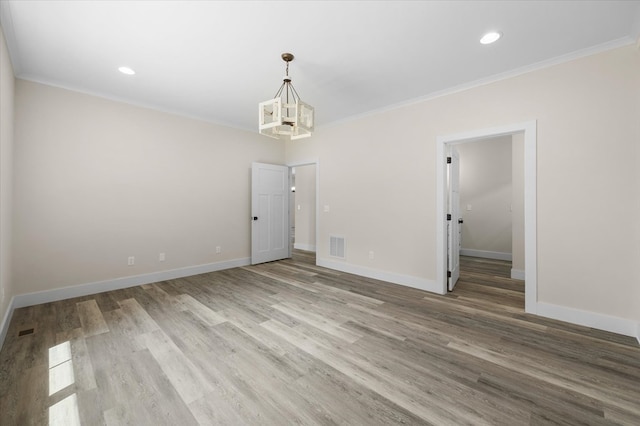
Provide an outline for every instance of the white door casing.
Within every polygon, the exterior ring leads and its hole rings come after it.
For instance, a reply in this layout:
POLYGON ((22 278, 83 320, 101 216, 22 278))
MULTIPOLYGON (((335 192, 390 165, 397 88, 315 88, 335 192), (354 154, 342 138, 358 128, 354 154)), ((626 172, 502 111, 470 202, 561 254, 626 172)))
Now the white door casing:
POLYGON ((287 166, 267 164, 254 162, 252 166, 251 221, 252 225, 251 236, 251 264, 257 264, 286 258, 290 256, 289 249, 289 170, 287 166))
POLYGON ((436 168, 436 258, 436 282, 442 295, 447 292, 447 244, 446 215, 447 205, 446 158, 448 146, 460 143, 470 142, 486 138, 524 132, 524 211, 525 233, 525 312, 536 314, 538 309, 537 290, 537 185, 536 176, 537 172, 536 159, 537 125, 536 120, 448 135, 438 136, 436 146, 437 155, 436 168))

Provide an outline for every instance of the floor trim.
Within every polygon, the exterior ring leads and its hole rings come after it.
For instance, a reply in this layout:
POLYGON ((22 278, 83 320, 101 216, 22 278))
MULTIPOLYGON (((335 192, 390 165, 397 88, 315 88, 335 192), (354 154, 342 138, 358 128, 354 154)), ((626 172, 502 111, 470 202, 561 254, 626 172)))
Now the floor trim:
POLYGON ((11 298, 11 299, 7 307, 7 309, 0 325, 0 350, 2 349, 9 327, 13 312, 15 308, 15 296, 11 298))
POLYGON ((574 324, 611 332, 637 338, 640 344, 640 325, 632 320, 566 307, 541 302, 537 302, 537 315, 563 321, 574 324))
POLYGON ((304 250, 305 251, 316 252, 316 246, 314 245, 299 243, 294 243, 294 249, 304 250))
MULTIPOLYGON (((216 271, 250 264, 250 258, 242 258, 233 260, 194 266, 91 283, 34 293, 13 296, 10 302, 0 325, 0 350, 4 343, 14 310, 23 307, 60 300, 161 281, 216 271)), ((640 322, 625 319, 546 303, 538 302, 536 307, 537 315, 545 317, 634 337, 640 342, 640 322)), ((440 288, 435 281, 415 277, 376 270, 318 258, 317 265, 344 272, 368 277, 440 294, 440 288)))
POLYGON ((461 248, 460 251, 460 255, 492 259, 508 261, 512 261, 512 253, 490 251, 484 250, 469 249, 461 248))
POLYGON ((510 277, 513 279, 521 280, 525 280, 525 270, 515 269, 512 268, 511 270, 510 277))
POLYGON ((250 265, 250 258, 240 258, 227 261, 192 266, 157 272, 113 279, 37 292, 18 295, 13 296, 5 314, 0 329, 0 350, 5 339, 14 309, 45 303, 120 289, 167 280, 179 278, 211 272, 242 266, 250 265))
POLYGON ((250 264, 250 258, 241 258, 233 260, 192 266, 170 270, 125 277, 73 286, 38 292, 19 295, 15 295, 15 309, 28 306, 88 295, 146 284, 216 271, 241 266, 246 266, 250 264))
POLYGON ((435 293, 442 294, 441 287, 434 281, 417 277, 390 272, 377 270, 373 269, 325 259, 317 259, 317 265, 331 269, 388 282, 431 292, 435 293))

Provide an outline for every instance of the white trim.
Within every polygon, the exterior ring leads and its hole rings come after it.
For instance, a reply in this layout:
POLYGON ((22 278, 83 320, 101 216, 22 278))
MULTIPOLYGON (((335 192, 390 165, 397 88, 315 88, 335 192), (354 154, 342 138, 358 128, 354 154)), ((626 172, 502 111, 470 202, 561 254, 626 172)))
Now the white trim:
POLYGON ((240 258, 235 260, 192 266, 170 270, 125 277, 102 281, 60 288, 44 291, 14 296, 14 309, 18 308, 67 299, 77 297, 100 293, 102 292, 126 288, 168 280, 222 270, 242 266, 246 266, 250 264, 250 258, 240 258))
POLYGON ((611 332, 632 337, 638 337, 638 324, 632 320, 576 309, 542 302, 537 302, 537 315, 574 324, 611 332))
POLYGON ((346 117, 326 124, 317 128, 328 128, 375 115, 395 110, 472 89, 532 72, 611 50, 636 43, 636 40, 631 36, 626 36, 621 38, 546 60, 470 82, 465 83, 411 99, 362 113, 346 117))
POLYGON ((243 266, 250 265, 250 258, 241 258, 227 261, 193 266, 151 273, 77 285, 39 292, 17 295, 12 298, 0 326, 0 349, 2 348, 10 323, 11 318, 14 310, 19 308, 93 294, 163 281, 243 266))
MULTIPOLYGON (((124 104, 132 107, 145 109, 201 122, 207 123, 213 125, 255 134, 260 135, 254 128, 250 128, 232 123, 228 123, 216 120, 206 116, 171 108, 151 102, 139 101, 98 91, 75 87, 66 83, 42 78, 38 76, 16 72, 16 79, 22 80, 72 92, 82 95, 90 96, 112 102, 124 104)), ((265 141, 263 137, 260 138, 265 141)))
POLYGON ((636 43, 636 47, 640 48, 640 7, 636 8, 636 13, 634 18, 633 21, 630 33, 630 37, 634 39, 636 43))
POLYGON ((512 261, 512 253, 499 252, 483 250, 470 249, 460 248, 460 255, 467 256, 477 257, 491 259, 510 261, 512 261))
POLYGON ((638 322, 637 325, 636 335, 635 337, 637 338, 639 345, 640 343, 640 322, 638 322))
POLYGON ((304 250, 305 251, 316 252, 316 246, 314 245, 298 243, 294 243, 294 249, 304 250))
POLYGON ((12 297, 7 307, 7 309, 0 325, 0 350, 2 349, 9 327, 13 312, 15 309, 15 297, 12 297))
POLYGON ((524 280, 525 280, 525 271, 523 270, 517 269, 513 269, 512 267, 510 275, 511 279, 524 280))
POLYGON ((10 2, 0 2, 0 20, 6 43, 14 76, 14 78, 22 72, 22 68, 21 66, 22 62, 20 52, 18 47, 19 45, 16 41, 15 30, 10 2))
POLYGON ((446 293, 447 286, 446 271, 446 253, 447 249, 446 240, 446 155, 447 145, 471 142, 492 137, 524 132, 524 206, 525 242, 525 312, 535 314, 537 298, 537 216, 536 144, 536 120, 525 122, 437 137, 436 152, 436 276, 436 282, 440 288, 437 292, 441 294, 446 293))
POLYGON ((440 293, 440 286, 433 281, 417 277, 390 272, 377 270, 355 265, 349 264, 342 262, 323 259, 317 259, 317 265, 323 267, 348 273, 361 276, 375 279, 414 288, 435 293, 440 293))
MULTIPOLYGON (((636 43, 640 42, 640 34, 633 34, 638 30, 632 29, 632 34, 617 39, 549 59, 477 80, 448 88, 394 104, 353 115, 318 126, 315 130, 333 127, 338 125, 394 110, 457 93, 515 77, 535 71, 636 43)), ((67 90, 133 106, 157 111, 203 122, 258 134, 253 127, 246 127, 241 125, 214 120, 209 117, 177 110, 151 102, 140 102, 120 96, 116 96, 97 91, 78 88, 59 81, 44 79, 34 75, 23 73, 22 69, 17 69, 22 61, 16 60, 14 72, 16 78, 32 82, 67 90)), ((15 38, 13 30, 9 31, 5 25, 5 38, 10 37, 15 38)), ((7 3, 6 8, 10 8, 8 2, 0 2, 0 7, 7 3)), ((15 46, 17 43, 6 43, 10 46, 15 46)))

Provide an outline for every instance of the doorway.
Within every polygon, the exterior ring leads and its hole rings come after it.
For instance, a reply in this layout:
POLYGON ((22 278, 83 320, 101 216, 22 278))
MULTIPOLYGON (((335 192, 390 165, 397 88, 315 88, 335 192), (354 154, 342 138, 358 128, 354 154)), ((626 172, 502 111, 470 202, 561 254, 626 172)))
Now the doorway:
POLYGON ((318 168, 316 162, 290 166, 290 252, 292 256, 295 254, 303 254, 308 259, 313 258, 313 263, 315 263, 316 254, 318 189, 318 168))
POLYGON ((437 142, 437 217, 437 255, 436 278, 442 294, 447 293, 448 285, 447 269, 448 259, 447 216, 449 194, 448 193, 447 155, 454 145, 472 142, 506 135, 523 134, 524 162, 524 226, 525 312, 535 314, 537 302, 536 211, 536 121, 532 121, 438 137, 437 142))

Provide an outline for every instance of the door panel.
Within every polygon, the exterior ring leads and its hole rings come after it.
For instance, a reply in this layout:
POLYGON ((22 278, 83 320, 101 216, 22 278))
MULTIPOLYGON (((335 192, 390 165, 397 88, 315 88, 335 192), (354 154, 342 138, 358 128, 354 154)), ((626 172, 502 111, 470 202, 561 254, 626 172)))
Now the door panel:
POLYGON ((451 274, 448 280, 448 290, 452 291, 458 281, 460 272, 460 261, 459 263, 461 226, 459 204, 460 195, 459 194, 459 152, 452 146, 450 155, 451 161, 448 165, 449 199, 449 213, 452 219, 448 221, 448 270, 451 274))
POLYGON ((262 263, 289 257, 288 237, 289 231, 288 192, 289 170, 286 166, 257 163, 252 163, 252 254, 251 264, 262 263))

